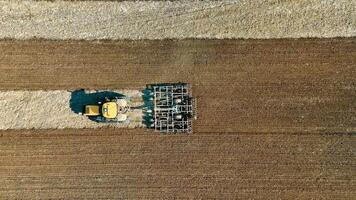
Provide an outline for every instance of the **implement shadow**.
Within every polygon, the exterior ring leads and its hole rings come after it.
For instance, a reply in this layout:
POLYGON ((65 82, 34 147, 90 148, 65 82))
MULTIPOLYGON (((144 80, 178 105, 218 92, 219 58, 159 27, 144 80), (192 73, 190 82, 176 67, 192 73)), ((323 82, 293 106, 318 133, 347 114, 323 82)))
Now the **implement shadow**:
POLYGON ((142 97, 144 102, 143 111, 144 115, 143 116, 143 123, 147 128, 151 128, 154 123, 153 120, 153 114, 152 112, 154 107, 152 99, 153 98, 152 89, 151 89, 148 87, 142 91, 142 97))

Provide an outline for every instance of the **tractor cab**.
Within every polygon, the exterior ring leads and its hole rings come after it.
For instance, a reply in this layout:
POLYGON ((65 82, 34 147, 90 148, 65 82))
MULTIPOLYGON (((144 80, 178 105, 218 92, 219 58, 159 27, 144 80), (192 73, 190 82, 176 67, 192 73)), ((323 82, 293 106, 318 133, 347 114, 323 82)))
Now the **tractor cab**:
POLYGON ((102 109, 101 109, 103 117, 111 119, 115 118, 118 114, 118 104, 117 106, 116 102, 107 102, 102 105, 102 109))

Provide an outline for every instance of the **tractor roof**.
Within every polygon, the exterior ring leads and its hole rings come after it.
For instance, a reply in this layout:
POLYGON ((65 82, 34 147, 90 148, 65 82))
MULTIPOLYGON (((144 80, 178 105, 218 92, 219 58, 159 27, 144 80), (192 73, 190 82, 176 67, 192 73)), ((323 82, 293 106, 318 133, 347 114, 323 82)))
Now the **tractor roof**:
POLYGON ((118 112, 118 107, 116 103, 117 102, 106 102, 108 103, 104 103, 102 107, 102 113, 105 118, 115 118, 117 116, 118 112))

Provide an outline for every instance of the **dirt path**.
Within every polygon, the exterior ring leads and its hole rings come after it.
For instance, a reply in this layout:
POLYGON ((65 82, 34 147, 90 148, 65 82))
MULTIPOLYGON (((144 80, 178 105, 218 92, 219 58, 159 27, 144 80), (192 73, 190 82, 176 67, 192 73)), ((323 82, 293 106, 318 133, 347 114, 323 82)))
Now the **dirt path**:
POLYGON ((122 89, 132 89, 141 88, 150 83, 182 81, 192 83, 194 92, 198 99, 198 119, 194 127, 196 133, 237 132, 281 133, 304 132, 315 133, 356 132, 356 38, 347 39, 279 40, 187 40, 97 42, 69 41, 0 41, 0 90, 74 89, 83 88, 99 89, 103 88, 122 89))

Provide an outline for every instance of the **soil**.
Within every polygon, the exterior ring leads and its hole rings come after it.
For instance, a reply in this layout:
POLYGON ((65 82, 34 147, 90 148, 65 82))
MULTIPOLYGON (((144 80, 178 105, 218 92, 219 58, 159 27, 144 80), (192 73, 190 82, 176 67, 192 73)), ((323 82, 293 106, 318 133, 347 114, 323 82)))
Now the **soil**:
POLYGON ((147 129, 114 129, 14 130, 0 131, 0 197, 6 199, 170 199, 176 198, 225 199, 352 199, 356 194, 355 156, 356 142, 355 132, 356 84, 356 38, 342 39, 258 40, 214 40, 112 41, 96 42, 74 41, 0 41, 0 90, 73 90, 81 88, 92 89, 139 89, 150 83, 182 81, 192 83, 193 93, 198 99, 198 118, 195 122, 194 133, 187 135, 162 135, 147 129))
POLYGON ((91 42, 79 41, 0 41, 1 60, 0 65, 0 90, 52 90, 56 89, 73 90, 81 88, 92 89, 143 89, 146 84, 168 82, 187 82, 192 84, 194 94, 197 98, 198 119, 195 123, 195 133, 236 132, 280 133, 309 132, 346 132, 351 133, 356 131, 356 43, 354 38, 342 39, 258 40, 187 40, 91 42))
POLYGON ((296 1, 276 0, 255 1, 245 0, 233 1, 229 0, 211 1, 186 1, 131 1, 118 2, 114 1, 79 1, 74 2, 62 1, 0 1, 0 38, 29 39, 35 38, 52 39, 96 40, 101 39, 131 39, 135 40, 146 39, 160 39, 173 38, 177 39, 194 38, 269 38, 344 37, 356 37, 356 2, 352 0, 325 1, 321 0, 300 0, 296 1))
POLYGON ((96 128, 105 126, 109 126, 121 128, 131 128, 144 127, 143 118, 143 110, 134 108, 143 105, 142 92, 138 90, 125 90, 93 91, 90 95, 88 91, 80 90, 72 91, 58 90, 44 91, 38 90, 36 91, 0 91, 0 106, 1 108, 0 115, 7 117, 0 121, 0 129, 53 129, 76 128, 96 128), (119 97, 126 98, 131 108, 125 113, 128 117, 127 121, 120 123, 98 123, 88 117, 83 115, 85 105, 96 105, 99 101, 103 102, 106 97, 110 98, 110 96, 104 96, 110 93, 120 95, 119 97))
POLYGON ((188 199, 317 199, 352 199, 356 194, 355 159, 356 139, 355 135, 299 134, 256 134, 226 133, 179 135, 170 136, 155 134, 143 130, 105 129, 71 129, 67 130, 44 130, 0 131, 0 198, 10 199, 188 199))

